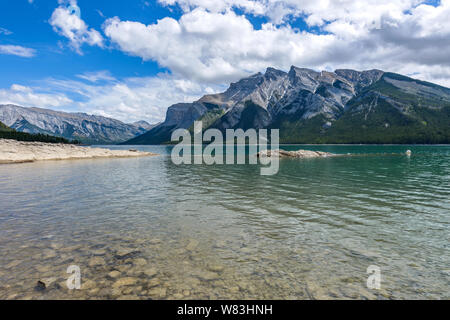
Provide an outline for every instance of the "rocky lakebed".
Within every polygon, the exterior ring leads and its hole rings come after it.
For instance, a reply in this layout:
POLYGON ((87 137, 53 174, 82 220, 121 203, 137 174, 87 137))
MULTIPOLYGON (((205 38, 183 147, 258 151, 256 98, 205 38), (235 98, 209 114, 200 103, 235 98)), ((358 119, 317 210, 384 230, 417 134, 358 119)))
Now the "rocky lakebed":
POLYGON ((339 290, 334 288, 325 289, 314 277, 304 276, 312 272, 313 266, 304 261, 299 265, 293 262, 304 252, 298 248, 293 248, 291 252, 260 251, 257 247, 235 244, 225 240, 218 240, 212 243, 205 244, 194 238, 189 238, 178 241, 165 241, 155 238, 133 240, 125 238, 120 239, 111 237, 109 243, 91 244, 82 243, 67 246, 50 239, 35 245, 22 244, 13 249, 24 258, 15 260, 14 254, 3 257, 5 263, 0 266, 0 299, 16 300, 68 299, 150 300, 207 299, 329 299, 339 297, 367 299, 390 298, 389 292, 383 291, 377 295, 362 287, 357 276, 345 287, 339 290), (67 279, 72 275, 66 271, 70 265, 79 266, 81 273, 81 290, 68 290, 67 279), (243 269, 236 268, 235 259, 246 265, 243 269), (282 266, 278 260, 282 256, 290 259, 283 258, 282 266))

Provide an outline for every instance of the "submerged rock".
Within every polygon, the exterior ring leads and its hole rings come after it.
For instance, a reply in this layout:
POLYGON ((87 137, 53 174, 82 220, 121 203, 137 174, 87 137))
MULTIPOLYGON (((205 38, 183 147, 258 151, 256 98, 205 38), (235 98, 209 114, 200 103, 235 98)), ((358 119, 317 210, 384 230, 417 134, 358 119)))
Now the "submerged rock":
POLYGON ((136 295, 123 295, 125 296, 121 296, 117 298, 117 300, 130 301, 140 300, 140 297, 136 295))
POLYGON ((115 282, 112 286, 114 288, 118 288, 122 286, 128 286, 136 284, 138 281, 138 279, 130 277, 124 277, 126 278, 122 278, 115 282))
POLYGON ((240 292, 240 288, 237 286, 233 286, 235 287, 232 287, 228 290, 232 293, 236 293, 240 292))
POLYGON ((149 290, 147 294, 152 298, 157 299, 165 298, 167 294, 167 289, 165 288, 154 288, 150 290, 149 290))
POLYGON ((176 293, 173 295, 173 299, 178 300, 180 300, 184 298, 184 295, 180 293, 176 293))
POLYGON ((161 285, 161 281, 158 278, 155 278, 151 279, 147 284, 149 289, 150 288, 157 287, 161 285))
POLYGON ((189 297, 190 295, 190 291, 189 290, 185 290, 184 289, 183 294, 185 297, 189 297))
POLYGON ((121 273, 119 271, 113 270, 115 271, 112 271, 107 275, 112 278, 116 278, 120 276, 121 273))
POLYGON ((156 238, 151 240, 148 242, 152 245, 160 244, 162 241, 159 239, 156 238))
POLYGON ((157 271, 155 268, 151 268, 149 269, 144 271, 144 273, 147 277, 151 278, 157 275, 158 272, 157 271))
POLYGON ((334 157, 339 156, 339 155, 326 152, 317 151, 301 150, 296 151, 274 150, 265 150, 265 151, 258 152, 257 157, 268 157, 291 158, 323 158, 334 157))
POLYGON ((138 254, 140 251, 136 249, 130 248, 118 248, 116 251, 116 257, 120 259, 123 259, 130 258, 138 254))
POLYGON ((93 250, 92 253, 94 256, 102 256, 106 255, 107 251, 104 249, 96 249, 98 250, 93 250))
POLYGON ((187 244, 186 248, 188 251, 192 251, 196 249, 199 244, 199 241, 198 241, 194 239, 190 239, 188 245, 187 244))
POLYGON ((217 273, 209 271, 203 271, 205 272, 201 272, 198 274, 198 278, 200 278, 202 280, 209 281, 219 279, 219 275, 217 273))
POLYGON ((92 258, 89 261, 89 267, 93 267, 103 265, 105 264, 105 260, 102 258, 97 256, 92 258))
POLYGON ((225 267, 221 265, 217 264, 211 264, 207 266, 207 268, 209 271, 216 272, 220 273, 220 272, 224 271, 225 267))
POLYGON ((147 264, 147 260, 146 260, 143 258, 139 258, 135 260, 134 260, 133 264, 137 266, 145 266, 147 264))
POLYGON ((37 282, 37 284, 36 288, 39 290, 44 290, 48 288, 54 283, 57 281, 57 278, 53 277, 52 278, 48 278, 42 279, 37 282))

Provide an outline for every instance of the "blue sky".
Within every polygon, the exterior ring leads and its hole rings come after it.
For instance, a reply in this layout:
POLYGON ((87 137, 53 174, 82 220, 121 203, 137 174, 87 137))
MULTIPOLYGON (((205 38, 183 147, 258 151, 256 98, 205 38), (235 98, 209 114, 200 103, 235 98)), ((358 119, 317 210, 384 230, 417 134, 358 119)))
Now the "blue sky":
MULTIPOLYGON (((35 59, 25 59, 10 55, 1 55, 0 60, 0 66, 2 73, 0 80, 0 87, 9 87, 11 83, 20 82, 31 85, 44 77, 72 77, 76 74, 94 70, 111 70, 117 77, 140 76, 154 75, 161 70, 156 62, 150 61, 143 63, 141 58, 128 56, 118 51, 86 46, 83 50, 83 56, 69 49, 63 38, 54 32, 48 21, 57 6, 57 0, 36 0, 30 5, 27 0, 0 0, 0 26, 12 32, 9 36, 0 35, 0 44, 19 45, 36 49, 37 53, 35 59)), ((77 2, 81 9, 81 16, 84 20, 89 22, 89 26, 99 30, 106 19, 100 15, 99 11, 107 17, 119 16, 124 19, 138 20, 146 24, 153 23, 161 16, 167 16, 180 17, 180 10, 170 10, 152 1, 146 7, 141 0, 119 1, 85 1, 81 0, 77 2)))
POLYGON ((152 122, 163 121, 167 107, 176 102, 193 101, 204 94, 225 90, 229 83, 271 66, 286 70, 292 65, 320 70, 333 70, 339 68, 370 69, 375 68, 397 72, 444 85, 450 86, 450 0, 436 1, 403 0, 391 1, 309 0, 159 0, 155 1, 133 0, 122 1, 92 0, 0 0, 0 102, 70 111, 80 111, 113 117, 128 122, 142 119, 152 122))

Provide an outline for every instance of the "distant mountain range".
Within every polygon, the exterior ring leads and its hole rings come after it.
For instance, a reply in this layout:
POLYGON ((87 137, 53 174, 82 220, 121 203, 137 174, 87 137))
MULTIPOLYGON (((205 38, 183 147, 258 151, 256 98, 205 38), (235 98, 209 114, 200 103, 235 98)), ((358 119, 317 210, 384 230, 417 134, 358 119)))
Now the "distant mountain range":
POLYGON ((264 74, 260 73, 231 84, 228 90, 223 93, 205 96, 193 103, 184 103, 176 104, 168 108, 166 120, 145 133, 126 142, 126 144, 159 144, 169 142, 173 131, 179 128, 190 129, 196 120, 202 120, 205 128, 216 128, 223 131, 229 128, 257 128, 280 129, 281 143, 450 143, 450 89, 438 85, 397 74, 375 70, 366 71, 340 70, 334 72, 318 71, 293 66, 288 73, 269 67, 264 74))
POLYGON ((80 141, 73 140, 69 140, 62 137, 58 137, 40 133, 34 134, 24 132, 20 132, 13 129, 0 122, 0 139, 9 139, 21 141, 34 142, 58 143, 71 144, 78 144, 80 141))
POLYGON ((80 113, 69 113, 37 108, 28 108, 12 105, 0 105, 0 122, 16 131, 34 134, 46 134, 61 137, 72 140, 78 140, 84 143, 93 144, 113 144, 126 141, 151 130, 153 126, 144 121, 128 124, 122 122, 114 119, 80 113))

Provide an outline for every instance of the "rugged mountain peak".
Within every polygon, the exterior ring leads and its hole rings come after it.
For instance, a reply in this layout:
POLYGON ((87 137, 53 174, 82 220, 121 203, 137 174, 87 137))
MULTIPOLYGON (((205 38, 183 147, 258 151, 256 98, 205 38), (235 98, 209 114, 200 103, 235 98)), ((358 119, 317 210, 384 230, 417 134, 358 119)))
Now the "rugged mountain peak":
POLYGON ((337 75, 347 80, 357 87, 357 89, 369 86, 374 83, 381 79, 384 74, 384 72, 380 70, 375 69, 366 71, 362 71, 362 72, 349 69, 339 69, 335 71, 337 75))
POLYGON ((321 73, 312 69, 300 67, 295 66, 291 66, 289 73, 290 72, 294 72, 298 74, 304 74, 317 75, 321 73))
POLYGON ((245 102, 250 100, 262 107, 266 108, 275 91, 279 95, 284 93, 287 79, 287 73, 283 71, 272 68, 268 68, 264 74, 258 73, 231 84, 228 90, 223 93, 205 96, 196 103, 205 103, 214 104, 227 109, 233 108, 234 106, 238 105, 242 106, 245 102))
MULTIPOLYGON (((450 90, 446 88, 375 69, 366 71, 359 71, 347 69, 339 69, 334 72, 320 71, 292 66, 288 73, 269 67, 264 74, 258 73, 231 84, 226 92, 205 96, 195 103, 178 104, 169 108, 165 122, 144 135, 133 140, 129 143, 157 143, 169 141, 171 132, 177 128, 190 128, 195 120, 202 120, 209 127, 222 130, 230 128, 279 128, 286 141, 307 143, 315 141, 363 141, 358 137, 353 138, 353 130, 362 136, 367 133, 373 136, 368 141, 379 141, 374 138, 381 130, 393 127, 395 120, 398 126, 419 121, 410 115, 431 112, 441 112, 439 108, 445 108, 435 125, 428 124, 428 119, 418 123, 419 126, 426 126, 425 130, 442 127, 443 122, 441 116, 445 118, 450 106, 450 90), (421 108, 411 112, 417 104, 421 108), (381 85, 371 87, 375 82, 381 85), (308 139, 304 134, 311 134, 308 139), (329 140, 320 140, 324 137, 329 140), (334 136, 341 135, 339 139, 334 136)), ((445 141, 448 128, 435 133, 439 137, 438 141, 445 141)), ((403 127, 399 132, 406 132, 403 127)))
POLYGON ((306 68, 300 68, 292 66, 288 74, 289 80, 292 86, 301 89, 305 89, 309 91, 314 92, 320 84, 322 73, 306 68))
POLYGON ((270 67, 268 69, 267 67, 265 74, 264 73, 265 78, 275 78, 284 77, 288 74, 286 72, 270 67))
POLYGON ((244 78, 235 83, 231 83, 230 87, 230 91, 236 90, 249 89, 251 90, 256 88, 263 80, 263 74, 259 72, 259 73, 253 75, 246 78, 244 78))

